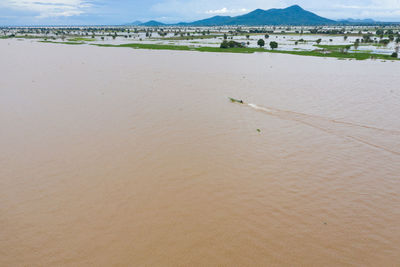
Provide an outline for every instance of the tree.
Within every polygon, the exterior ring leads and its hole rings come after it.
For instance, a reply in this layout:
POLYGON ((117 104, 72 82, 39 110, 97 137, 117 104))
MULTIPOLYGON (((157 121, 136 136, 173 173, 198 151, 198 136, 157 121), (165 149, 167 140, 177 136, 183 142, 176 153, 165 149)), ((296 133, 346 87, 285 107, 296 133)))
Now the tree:
POLYGON ((394 52, 393 52, 391 56, 391 57, 396 58, 398 58, 398 53, 394 52))
POLYGON ((387 46, 390 42, 390 40, 388 39, 383 39, 378 42, 382 44, 385 46, 387 46))
POLYGON ((267 34, 265 34, 265 39, 268 39, 269 37, 269 35, 267 34))
POLYGON ((227 38, 227 34, 225 33, 223 38, 224 38, 225 41, 227 38))
POLYGON ((315 41, 317 42, 315 43, 320 44, 322 40, 320 39, 319 39, 315 41))
POLYGON ((348 38, 348 36, 346 34, 344 37, 345 42, 348 38))
POLYGON ((246 35, 246 38, 249 39, 250 37, 250 35, 246 35))
POLYGON ((372 42, 371 35, 369 34, 364 34, 363 37, 365 43, 369 43, 372 42))
POLYGON ((271 41, 269 45, 270 45, 271 49, 279 48, 278 47, 278 43, 274 41, 271 41))
POLYGON ((229 41, 225 40, 221 43, 220 48, 243 48, 244 46, 240 43, 233 41, 229 41))
POLYGON ((221 43, 220 48, 224 48, 225 49, 229 47, 228 44, 229 43, 225 40, 221 43))
POLYGON ((355 49, 357 49, 359 46, 360 40, 358 39, 357 38, 354 44, 355 49))
POLYGON ((258 45, 259 47, 260 45, 260 49, 261 48, 265 46, 265 41, 263 39, 259 39, 257 43, 258 45))

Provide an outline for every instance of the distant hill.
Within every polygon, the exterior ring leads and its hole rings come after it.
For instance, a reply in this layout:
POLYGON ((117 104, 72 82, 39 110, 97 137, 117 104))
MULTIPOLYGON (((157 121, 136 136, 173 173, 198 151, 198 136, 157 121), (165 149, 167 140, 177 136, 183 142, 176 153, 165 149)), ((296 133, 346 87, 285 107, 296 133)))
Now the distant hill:
POLYGON ((354 19, 348 18, 350 19, 345 20, 349 22, 362 23, 375 23, 376 21, 372 19, 354 19))
POLYGON ((232 17, 230 16, 217 16, 192 22, 183 22, 175 24, 166 24, 156 21, 151 21, 139 24, 139 26, 147 26, 151 27, 166 26, 226 26, 233 26, 237 25, 246 26, 280 25, 316 26, 331 25, 396 25, 400 23, 396 22, 380 22, 369 19, 345 19, 336 21, 319 16, 302 8, 298 5, 294 5, 283 9, 271 9, 267 10, 257 9, 247 14, 232 17))
POLYGON ((153 21, 149 21, 144 23, 139 24, 139 26, 157 27, 160 26, 166 26, 166 24, 156 21, 152 20, 153 21))
MULTIPOLYGON (((230 16, 215 16, 210 18, 188 23, 179 23, 174 25, 183 26, 212 26, 235 25, 251 26, 266 25, 329 25, 337 23, 336 21, 321 17, 311 12, 304 10, 299 5, 294 5, 284 9, 272 9, 266 10, 258 9, 244 15, 232 17, 230 16)), ((158 22, 151 21, 140 25, 147 26, 159 26, 166 25, 158 22)))
POLYGON ((231 18, 227 25, 247 25, 251 26, 258 25, 321 25, 334 24, 335 21, 321 17, 311 12, 307 11, 303 9, 298 5, 294 5, 284 9, 272 9, 266 10, 258 9, 251 12, 247 14, 231 18))
POLYGON ((347 18, 349 19, 338 20, 339 23, 352 24, 373 24, 380 23, 372 19, 357 19, 347 18))
POLYGON ((143 24, 143 22, 139 21, 135 21, 130 23, 124 24, 127 26, 137 26, 143 24))
POLYGON ((196 22, 187 23, 181 22, 183 23, 179 23, 176 25, 183 26, 215 26, 230 25, 231 22, 233 18, 229 16, 214 16, 214 17, 206 19, 195 21, 196 22))

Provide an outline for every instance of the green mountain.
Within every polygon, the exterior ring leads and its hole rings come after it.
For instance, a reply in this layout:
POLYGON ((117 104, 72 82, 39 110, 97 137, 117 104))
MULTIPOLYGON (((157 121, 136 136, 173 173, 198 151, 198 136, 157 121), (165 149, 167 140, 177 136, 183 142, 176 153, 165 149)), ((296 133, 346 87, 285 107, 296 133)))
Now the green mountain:
POLYGON ((321 17, 311 12, 307 11, 303 9, 298 5, 294 5, 284 9, 274 9, 266 10, 258 9, 254 11, 247 14, 241 16, 233 17, 231 22, 229 22, 229 25, 322 25, 333 24, 337 22, 335 21, 321 17))
MULTIPOLYGON (((268 25, 328 25, 337 24, 337 21, 327 19, 305 10, 298 5, 294 5, 284 9, 271 9, 267 10, 257 9, 247 14, 233 17, 229 16, 215 16, 210 18, 188 23, 179 23, 174 25, 183 26, 212 26, 235 25, 251 26, 268 25)), ((141 24, 144 26, 150 26, 148 21, 147 25, 141 24)))

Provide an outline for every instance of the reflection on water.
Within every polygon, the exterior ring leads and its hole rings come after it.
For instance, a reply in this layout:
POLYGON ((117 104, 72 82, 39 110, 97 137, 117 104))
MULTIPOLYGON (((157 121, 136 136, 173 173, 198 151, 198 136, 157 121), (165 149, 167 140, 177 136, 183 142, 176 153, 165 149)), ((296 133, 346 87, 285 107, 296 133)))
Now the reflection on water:
POLYGON ((0 40, 0 50, 6 51, 0 64, 0 148, 0 266, 79 266, 142 265, 171 266, 182 265, 243 266, 264 265, 303 266, 395 266, 399 264, 400 222, 400 119, 397 62, 349 61, 270 54, 247 55, 116 49, 84 46, 80 47, 0 40), (226 97, 236 97, 253 104, 242 105, 230 103, 226 97))

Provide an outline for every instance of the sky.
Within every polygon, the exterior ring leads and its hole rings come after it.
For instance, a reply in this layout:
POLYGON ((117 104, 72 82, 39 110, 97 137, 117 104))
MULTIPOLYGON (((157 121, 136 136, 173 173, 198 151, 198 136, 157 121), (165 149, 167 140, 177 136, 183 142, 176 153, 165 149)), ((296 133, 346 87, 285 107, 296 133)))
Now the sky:
POLYGON ((136 21, 142 21, 155 20, 167 23, 187 22, 219 15, 225 15, 234 16, 247 13, 255 9, 285 8, 296 3, 305 9, 327 18, 334 19, 344 19, 348 18, 361 19, 371 18, 380 21, 400 22, 400 0, 244 0, 144 0, 15 0, 0 0, 0 25, 118 25, 136 21))

